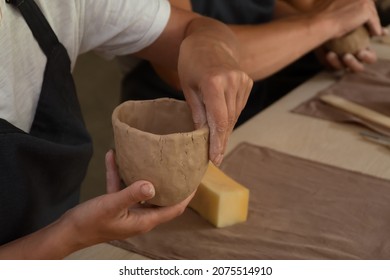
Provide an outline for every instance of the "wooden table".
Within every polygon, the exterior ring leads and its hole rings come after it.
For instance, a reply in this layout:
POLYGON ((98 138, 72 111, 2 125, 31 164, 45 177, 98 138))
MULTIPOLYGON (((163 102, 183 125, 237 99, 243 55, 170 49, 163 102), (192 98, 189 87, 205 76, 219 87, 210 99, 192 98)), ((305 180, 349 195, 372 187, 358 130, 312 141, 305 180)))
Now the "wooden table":
MULTIPOLYGON (((351 125, 341 124, 296 114, 290 113, 291 110, 323 89, 334 83, 335 77, 330 73, 321 73, 302 85, 234 131, 229 141, 228 152, 241 142, 247 142, 266 147, 303 158, 363 173, 390 180, 390 150, 362 139, 358 132, 362 129, 351 125)), ((147 259, 144 257, 107 244, 99 244, 74 253, 66 259, 147 259)), ((373 44, 380 58, 390 59, 390 46, 383 44, 373 44)))

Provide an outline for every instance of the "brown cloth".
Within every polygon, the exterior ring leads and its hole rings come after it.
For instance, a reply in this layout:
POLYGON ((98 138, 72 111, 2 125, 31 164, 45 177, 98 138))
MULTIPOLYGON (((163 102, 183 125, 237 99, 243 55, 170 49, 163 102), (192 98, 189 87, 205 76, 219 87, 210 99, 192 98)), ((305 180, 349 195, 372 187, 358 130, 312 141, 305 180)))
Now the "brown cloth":
POLYGON ((359 73, 347 73, 337 82, 328 88, 320 92, 313 98, 305 102, 292 110, 292 112, 328 120, 340 122, 353 122, 367 127, 384 135, 390 136, 390 129, 367 121, 324 103, 318 97, 322 95, 333 94, 344 98, 382 114, 386 115, 390 117, 390 60, 379 60, 374 64, 366 66, 366 71, 359 73))
POLYGON ((250 204, 247 222, 224 228, 215 228, 191 209, 187 209, 184 214, 168 223, 159 226, 150 232, 124 241, 114 241, 113 245, 135 252, 154 259, 330 259, 390 259, 390 181, 385 180, 325 165, 249 144, 243 143, 228 155, 221 168, 234 179, 250 189, 250 204))

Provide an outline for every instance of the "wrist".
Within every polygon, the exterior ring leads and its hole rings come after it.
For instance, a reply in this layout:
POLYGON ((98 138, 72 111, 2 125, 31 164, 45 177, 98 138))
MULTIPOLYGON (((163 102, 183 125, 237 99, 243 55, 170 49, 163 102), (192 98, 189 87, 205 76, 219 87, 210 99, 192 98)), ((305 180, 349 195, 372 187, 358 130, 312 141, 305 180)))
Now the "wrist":
POLYGON ((213 19, 202 17, 194 18, 187 28, 186 37, 183 42, 188 41, 200 48, 205 47, 203 48, 213 47, 217 46, 222 48, 229 52, 232 57, 238 58, 239 54, 239 46, 237 38, 233 31, 225 25, 213 19))
POLYGON ((74 252, 83 248, 87 247, 88 245, 84 243, 82 239, 82 235, 73 221, 71 216, 67 212, 61 217, 57 221, 50 225, 52 233, 53 241, 57 244, 53 244, 59 253, 59 258, 63 258, 68 255, 74 252))
POLYGON ((325 42, 336 37, 338 37, 338 27, 334 20, 325 16, 320 13, 316 13, 312 14, 309 14, 307 18, 306 23, 308 27, 309 36, 312 36, 321 37, 321 42, 325 42))

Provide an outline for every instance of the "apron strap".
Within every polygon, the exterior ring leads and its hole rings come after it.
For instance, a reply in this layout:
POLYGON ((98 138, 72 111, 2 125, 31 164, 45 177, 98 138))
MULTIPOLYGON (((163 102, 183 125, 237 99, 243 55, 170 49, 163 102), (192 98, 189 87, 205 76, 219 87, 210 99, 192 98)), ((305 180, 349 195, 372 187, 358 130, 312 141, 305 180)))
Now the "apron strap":
POLYGON ((37 5, 33 0, 4 0, 8 3, 11 4, 20 10, 20 14, 21 13, 33 34, 33 35, 39 44, 42 50, 45 54, 47 58, 54 48, 60 44, 58 39, 45 17, 37 5))

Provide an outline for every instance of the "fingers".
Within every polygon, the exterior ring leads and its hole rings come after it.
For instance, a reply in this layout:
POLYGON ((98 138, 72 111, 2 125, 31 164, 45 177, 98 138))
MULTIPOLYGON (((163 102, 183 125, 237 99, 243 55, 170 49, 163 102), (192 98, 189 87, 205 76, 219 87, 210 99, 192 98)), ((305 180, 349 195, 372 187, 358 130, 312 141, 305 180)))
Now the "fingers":
POLYGON ((348 69, 353 72, 360 72, 364 70, 364 66, 362 62, 361 62, 353 55, 348 53, 342 57, 342 60, 346 67, 348 69))
POLYGON ((375 63, 377 61, 377 57, 376 52, 373 51, 369 49, 368 49, 360 51, 357 55, 357 58, 361 61, 365 63, 370 64, 375 63))
POLYGON ((111 193, 118 192, 120 189, 120 178, 118 172, 117 166, 115 161, 114 152, 113 150, 109 150, 106 154, 105 160, 106 170, 106 187, 107 193, 111 193))
POLYGON ((149 231, 158 225, 169 221, 181 215, 185 210, 188 204, 196 193, 194 191, 191 195, 181 202, 175 205, 166 207, 144 208, 136 209, 136 211, 132 211, 131 217, 137 224, 137 228, 139 228, 140 232, 144 233, 149 231))
POLYGON ((355 56, 349 53, 340 58, 336 53, 332 52, 327 53, 326 57, 327 61, 331 66, 335 70, 340 70, 347 69, 353 72, 359 72, 364 71, 364 64, 371 64, 377 61, 377 56, 375 52, 370 49, 360 50, 355 56))
POLYGON ((359 72, 364 70, 364 66, 356 57, 351 54, 347 53, 342 57, 341 58, 336 54, 332 52, 331 52, 327 54, 327 58, 328 62, 334 70, 342 70, 347 69, 354 72, 359 72))
POLYGON ((190 88, 183 88, 183 92, 185 96, 186 100, 186 101, 190 107, 194 124, 195 128, 197 129, 201 128, 207 124, 206 112, 204 107, 203 100, 202 96, 197 96, 197 94, 190 88))
POLYGON ((139 202, 146 201, 154 197, 155 193, 155 189, 151 183, 146 181, 138 181, 124 189, 118 192, 111 194, 112 197, 111 200, 112 205, 116 205, 120 209, 127 209, 132 206, 139 203, 139 202))
POLYGON ((195 192, 183 201, 178 204, 172 206, 166 207, 143 207, 131 209, 127 212, 126 219, 122 220, 120 228, 121 234, 125 236, 122 238, 124 238, 148 232, 158 225, 169 221, 177 217, 183 213, 186 207, 192 198, 195 192))
POLYGON ((218 93, 218 87, 212 85, 201 90, 197 93, 193 90, 188 88, 183 90, 186 97, 186 100, 191 109, 193 121, 196 129, 200 128, 207 124, 209 125, 210 137, 209 158, 214 164, 219 165, 222 160, 225 140, 225 134, 227 122, 222 124, 217 122, 227 119, 227 112, 226 107, 222 105, 225 104, 224 96, 218 93), (203 99, 202 91, 207 92, 207 96, 205 100, 203 99))
POLYGON ((331 67, 335 70, 341 70, 345 68, 341 61, 340 60, 337 54, 333 52, 330 52, 326 54, 326 57, 327 61, 331 67))
POLYGON ((239 89, 239 93, 237 95, 236 106, 237 118, 238 118, 240 114, 245 107, 252 89, 253 85, 253 80, 247 76, 243 78, 243 87, 242 85, 239 89))
POLYGON ((210 133, 210 139, 209 158, 215 165, 219 166, 221 163, 223 158, 226 140, 227 132, 229 129, 229 119, 228 106, 232 106, 231 104, 232 102, 227 103, 224 94, 223 89, 220 89, 218 85, 212 83, 202 88, 202 91, 205 92, 204 100, 206 111, 206 115, 210 133))
POLYGON ((207 84, 204 84, 201 89, 203 97, 203 101, 205 105, 207 121, 210 131, 210 146, 209 155, 210 159, 215 165, 219 166, 222 162, 229 137, 239 116, 247 101, 254 82, 243 72, 230 71, 229 73, 224 76, 217 76, 209 79, 207 84))

